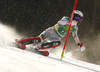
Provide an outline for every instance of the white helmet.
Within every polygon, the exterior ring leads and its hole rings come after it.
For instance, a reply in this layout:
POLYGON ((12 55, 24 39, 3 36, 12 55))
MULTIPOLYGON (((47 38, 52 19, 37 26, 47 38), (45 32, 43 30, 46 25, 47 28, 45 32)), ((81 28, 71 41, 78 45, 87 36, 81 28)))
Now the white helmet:
POLYGON ((80 16, 81 17, 83 17, 83 13, 81 11, 77 10, 75 10, 74 14, 76 14, 80 16))
POLYGON ((79 22, 81 22, 83 17, 83 13, 81 11, 77 10, 75 10, 73 20, 75 20, 79 22))

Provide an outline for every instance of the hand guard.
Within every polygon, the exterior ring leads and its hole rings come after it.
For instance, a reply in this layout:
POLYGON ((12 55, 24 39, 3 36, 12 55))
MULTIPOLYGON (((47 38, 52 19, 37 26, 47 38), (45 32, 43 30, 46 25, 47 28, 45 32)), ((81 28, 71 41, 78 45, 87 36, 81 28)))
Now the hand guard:
POLYGON ((80 46, 80 51, 84 51, 86 49, 83 45, 83 43, 78 43, 79 48, 80 46))

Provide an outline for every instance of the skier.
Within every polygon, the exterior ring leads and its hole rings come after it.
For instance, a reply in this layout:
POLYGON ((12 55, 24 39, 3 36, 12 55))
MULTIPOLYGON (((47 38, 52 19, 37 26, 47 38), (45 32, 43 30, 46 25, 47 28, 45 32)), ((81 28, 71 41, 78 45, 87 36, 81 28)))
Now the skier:
MULTIPOLYGON (((44 31, 37 37, 28 38, 19 40, 16 40, 17 45, 19 45, 21 49, 25 50, 24 49, 27 47, 24 45, 35 43, 41 42, 45 40, 47 40, 47 42, 46 43, 42 43, 42 44, 36 46, 35 49, 39 51, 40 53, 41 51, 44 56, 48 56, 49 54, 50 49, 53 48, 54 48, 60 45, 61 44, 61 40, 65 35, 66 37, 69 26, 69 19, 70 21, 69 17, 65 16, 62 18, 62 19, 57 22, 57 24, 53 25, 55 26, 50 27, 44 31)), ((78 28, 78 24, 82 21, 83 15, 83 13, 81 11, 77 10, 75 10, 73 19, 70 30, 70 33, 72 33, 72 35, 76 43, 80 48, 81 51, 84 51, 85 50, 85 46, 84 48, 83 43, 81 43, 77 34, 78 28)))

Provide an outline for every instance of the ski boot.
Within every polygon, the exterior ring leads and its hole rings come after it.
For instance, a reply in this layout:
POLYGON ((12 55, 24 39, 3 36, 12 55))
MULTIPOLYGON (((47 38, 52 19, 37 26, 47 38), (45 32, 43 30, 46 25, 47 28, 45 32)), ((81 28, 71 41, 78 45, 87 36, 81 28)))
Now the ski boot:
POLYGON ((26 46, 24 44, 20 43, 20 40, 15 39, 15 43, 17 46, 19 48, 23 50, 27 49, 26 48, 26 46))
POLYGON ((42 55, 47 56, 49 55, 49 52, 47 51, 39 51, 37 47, 34 47, 35 52, 42 55))

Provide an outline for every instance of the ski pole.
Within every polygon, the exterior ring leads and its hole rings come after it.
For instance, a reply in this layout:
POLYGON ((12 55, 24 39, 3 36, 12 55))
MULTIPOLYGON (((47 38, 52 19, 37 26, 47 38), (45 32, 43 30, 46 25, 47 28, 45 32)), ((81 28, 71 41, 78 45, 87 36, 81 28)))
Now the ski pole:
POLYGON ((67 34, 64 45, 61 56, 61 60, 62 59, 64 54, 67 41, 70 30, 71 25, 74 14, 77 4, 78 0, 76 0, 75 3, 74 7, 71 18, 69 22, 70 23, 67 34))

